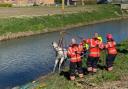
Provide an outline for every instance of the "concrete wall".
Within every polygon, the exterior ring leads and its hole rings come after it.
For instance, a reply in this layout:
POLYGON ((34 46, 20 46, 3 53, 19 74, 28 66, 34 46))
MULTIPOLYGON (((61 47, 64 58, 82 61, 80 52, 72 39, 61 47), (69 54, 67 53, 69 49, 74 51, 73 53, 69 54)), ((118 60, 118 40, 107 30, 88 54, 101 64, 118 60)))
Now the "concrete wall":
POLYGON ((128 10, 128 4, 121 4, 121 9, 126 10, 128 10))

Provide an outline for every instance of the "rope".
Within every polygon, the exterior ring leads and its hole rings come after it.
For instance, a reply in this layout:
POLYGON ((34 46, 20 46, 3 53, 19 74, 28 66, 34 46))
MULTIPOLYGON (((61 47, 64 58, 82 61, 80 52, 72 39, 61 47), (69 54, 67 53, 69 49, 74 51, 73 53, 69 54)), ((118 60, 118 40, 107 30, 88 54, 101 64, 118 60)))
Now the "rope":
POLYGON ((58 43, 58 46, 63 48, 63 44, 64 32, 62 31, 61 30, 60 35, 61 36, 58 43))

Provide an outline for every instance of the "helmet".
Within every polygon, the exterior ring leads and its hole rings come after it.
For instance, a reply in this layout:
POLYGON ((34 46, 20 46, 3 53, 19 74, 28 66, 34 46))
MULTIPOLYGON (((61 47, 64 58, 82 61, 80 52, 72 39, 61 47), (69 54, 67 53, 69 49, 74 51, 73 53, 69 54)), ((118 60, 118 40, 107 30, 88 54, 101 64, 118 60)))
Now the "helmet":
POLYGON ((71 39, 72 44, 76 44, 76 39, 74 38, 71 39))
POLYGON ((84 40, 81 42, 85 42, 86 44, 86 39, 82 39, 84 40))
POLYGON ((94 33, 95 37, 97 38, 98 37, 98 33, 94 33))
POLYGON ((101 41, 99 42, 102 42, 102 36, 101 38, 100 36, 96 38, 101 41))
POLYGON ((109 39, 113 39, 112 34, 110 34, 110 33, 106 35, 106 38, 109 39))

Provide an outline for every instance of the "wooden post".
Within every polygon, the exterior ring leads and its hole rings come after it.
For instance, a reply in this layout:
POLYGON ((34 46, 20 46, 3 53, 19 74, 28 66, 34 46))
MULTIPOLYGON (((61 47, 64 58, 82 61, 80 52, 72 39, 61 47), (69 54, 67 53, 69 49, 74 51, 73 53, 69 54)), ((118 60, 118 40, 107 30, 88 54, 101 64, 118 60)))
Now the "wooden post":
POLYGON ((70 6, 70 2, 71 1, 67 0, 67 6, 70 6))
POLYGON ((81 0, 82 6, 86 5, 84 4, 84 0, 81 0))
POLYGON ((64 15, 64 6, 65 2, 66 1, 62 0, 62 12, 64 15))

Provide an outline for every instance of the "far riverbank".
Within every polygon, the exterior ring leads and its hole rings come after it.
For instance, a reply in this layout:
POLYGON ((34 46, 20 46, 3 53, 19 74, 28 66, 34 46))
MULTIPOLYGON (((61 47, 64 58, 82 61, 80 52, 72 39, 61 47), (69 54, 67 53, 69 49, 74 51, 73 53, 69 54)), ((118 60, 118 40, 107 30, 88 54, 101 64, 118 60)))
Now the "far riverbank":
POLYGON ((124 19, 128 18, 127 16, 122 16, 122 14, 119 6, 113 5, 92 5, 92 8, 95 7, 95 9, 88 11, 80 11, 76 13, 64 14, 60 14, 44 16, 40 16, 28 18, 29 17, 19 18, 14 17, 12 18, 6 18, 0 19, 0 39, 1 41, 6 40, 17 38, 33 35, 44 33, 48 33, 49 32, 65 30, 76 27, 92 24, 100 23, 108 21, 124 19))

